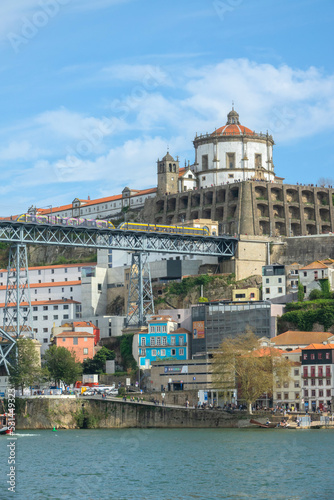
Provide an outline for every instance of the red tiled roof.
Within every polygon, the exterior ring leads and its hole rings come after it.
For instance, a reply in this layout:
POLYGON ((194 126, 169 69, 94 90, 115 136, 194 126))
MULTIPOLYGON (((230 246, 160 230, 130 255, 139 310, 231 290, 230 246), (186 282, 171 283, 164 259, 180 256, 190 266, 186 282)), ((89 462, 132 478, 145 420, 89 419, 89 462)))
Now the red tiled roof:
MULTIPOLYGON (((92 263, 87 263, 67 264, 55 265, 41 266, 37 266, 29 267, 28 270, 40 270, 45 269, 43 270, 52 269, 63 268, 82 267, 92 267, 97 266, 97 265, 96 261, 92 263)), ((0 269, 0 272, 7 272, 7 269, 0 269)))
MULTIPOLYGON (((44 283, 34 283, 30 284, 30 289, 37 288, 49 287, 66 286, 72 286, 81 285, 81 281, 79 280, 75 280, 77 281, 71 281, 44 283)), ((6 289, 6 286, 0 286, 0 290, 6 289)))
POLYGON ((255 135, 255 132, 246 127, 242 125, 233 124, 230 124, 223 126, 215 130, 211 135, 240 135, 244 134, 251 135, 255 135))
POLYGON ((94 339, 95 338, 93 333, 85 332, 78 332, 68 331, 64 331, 64 332, 54 335, 55 338, 70 337, 85 337, 94 339))
MULTIPOLYGON (((37 301, 33 301, 32 300, 31 305, 35 306, 38 305, 46 305, 65 304, 81 304, 79 303, 81 302, 68 299, 65 300, 59 299, 55 300, 49 300, 37 301)), ((28 306, 28 302, 24 302, 19 305, 23 306, 28 306)), ((5 307, 5 303, 0 303, 0 308, 5 307)), ((11 303, 9 303, 9 307, 12 307, 17 304, 11 303)))
POLYGON ((313 343, 309 345, 306 347, 302 349, 304 350, 311 350, 328 349, 334 349, 334 344, 321 344, 313 343))
MULTIPOLYGON (((87 200, 84 205, 84 207, 95 205, 103 203, 110 202, 122 199, 122 194, 117 194, 119 195, 115 195, 107 197, 91 200, 87 200)), ((156 187, 142 190, 130 190, 133 191, 137 191, 135 195, 132 195, 128 198, 131 198, 153 193, 157 191, 156 187)), ((57 212, 68 210, 72 210, 72 203, 70 204, 52 208, 52 213, 57 212)), ((38 214, 47 214, 51 213, 51 209, 38 209, 38 214)))
POLYGON ((87 322, 83 321, 75 321, 77 322, 73 322, 73 326, 76 327, 91 327, 96 328, 96 327, 91 321, 87 322))
POLYGON ((277 336, 272 338, 271 341, 277 346, 294 345, 298 346, 303 345, 308 345, 314 342, 322 342, 327 340, 328 338, 333 336, 333 334, 328 332, 320 332, 298 331, 287 331, 277 336))
POLYGON ((184 328, 179 328, 177 329, 172 332, 169 333, 184 333, 188 334, 191 333, 191 332, 184 328))
POLYGON ((318 260, 311 263, 305 266, 300 268, 300 270, 304 270, 321 269, 325 269, 329 267, 330 265, 334 264, 334 261, 331 259, 326 259, 322 260, 318 260))

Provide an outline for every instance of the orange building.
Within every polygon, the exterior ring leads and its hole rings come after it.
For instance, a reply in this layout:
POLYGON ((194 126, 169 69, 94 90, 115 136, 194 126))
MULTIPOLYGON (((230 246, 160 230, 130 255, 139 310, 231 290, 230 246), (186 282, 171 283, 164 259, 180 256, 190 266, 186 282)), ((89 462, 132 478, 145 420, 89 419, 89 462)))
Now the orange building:
POLYGON ((69 350, 75 353, 76 359, 77 361, 82 363, 85 359, 94 357, 94 333, 82 332, 65 331, 54 336, 54 342, 57 347, 64 347, 69 350))

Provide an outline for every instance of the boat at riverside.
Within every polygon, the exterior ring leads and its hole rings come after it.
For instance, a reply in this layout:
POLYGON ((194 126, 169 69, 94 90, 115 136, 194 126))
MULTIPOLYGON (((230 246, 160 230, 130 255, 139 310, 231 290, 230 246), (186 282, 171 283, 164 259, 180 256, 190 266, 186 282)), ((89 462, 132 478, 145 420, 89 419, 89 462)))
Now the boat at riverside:
POLYGON ((10 429, 8 425, 8 416, 5 412, 5 414, 0 414, 0 435, 10 434, 10 429))
POLYGON ((256 425, 261 428, 273 428, 277 427, 277 424, 275 423, 262 423, 251 418, 250 423, 256 425))

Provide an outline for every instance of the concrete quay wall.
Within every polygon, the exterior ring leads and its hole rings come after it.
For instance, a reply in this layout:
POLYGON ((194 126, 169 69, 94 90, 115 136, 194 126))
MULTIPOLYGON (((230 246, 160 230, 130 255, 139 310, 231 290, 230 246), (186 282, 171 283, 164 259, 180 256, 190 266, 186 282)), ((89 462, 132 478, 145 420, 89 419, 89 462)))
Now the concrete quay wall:
POLYGON ((182 427, 189 428, 238 428, 250 426, 249 422, 250 416, 224 412, 220 410, 199 410, 190 408, 164 407, 150 404, 96 399, 88 399, 78 398, 74 400, 52 399, 18 399, 16 413, 16 430, 39 429, 51 429, 55 427, 60 429, 91 428, 178 428, 182 427))

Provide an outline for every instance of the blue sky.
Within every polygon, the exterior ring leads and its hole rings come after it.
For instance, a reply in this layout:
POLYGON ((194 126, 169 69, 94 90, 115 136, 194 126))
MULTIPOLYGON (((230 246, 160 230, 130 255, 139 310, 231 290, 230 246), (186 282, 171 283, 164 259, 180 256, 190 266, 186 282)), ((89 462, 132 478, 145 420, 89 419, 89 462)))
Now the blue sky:
POLYGON ((164 155, 168 146, 172 155, 178 155, 181 163, 194 160, 192 141, 196 133, 207 133, 224 124, 233 99, 242 124, 258 132, 270 132, 275 139, 274 161, 276 174, 285 178, 285 182, 317 183, 320 178, 333 179, 334 87, 333 28, 334 1, 328 0, 185 0, 38 0, 2 0, 0 6, 0 111, 0 155, 1 181, 0 216, 25 212, 32 204, 41 207, 69 203, 75 198, 95 198, 119 193, 127 185, 137 190, 156 185, 156 159, 164 155))

